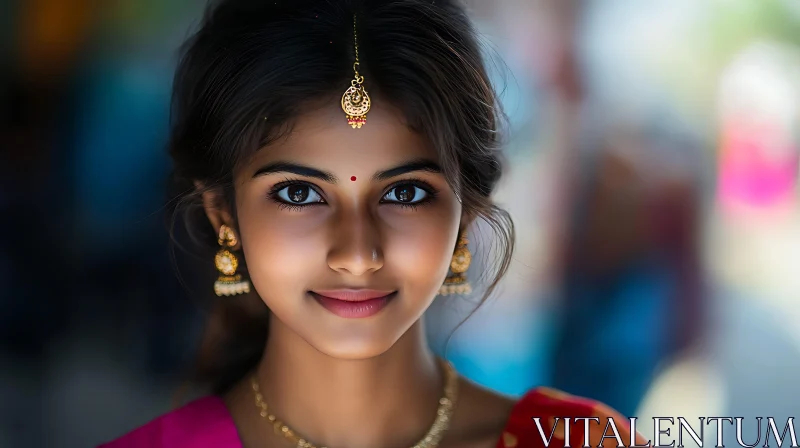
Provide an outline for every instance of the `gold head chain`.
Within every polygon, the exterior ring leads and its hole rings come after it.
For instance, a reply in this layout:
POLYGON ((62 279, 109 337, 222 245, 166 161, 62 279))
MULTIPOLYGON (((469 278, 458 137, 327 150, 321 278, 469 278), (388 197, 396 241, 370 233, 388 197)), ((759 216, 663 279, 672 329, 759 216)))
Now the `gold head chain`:
MULTIPOLYGON (((444 372, 445 382, 443 394, 440 399, 435 419, 425 436, 412 447, 414 448, 433 448, 437 447, 448 427, 458 398, 458 374, 449 362, 440 358, 440 363, 444 372)), ((255 405, 260 411, 260 415, 269 421, 275 432, 280 434, 298 448, 319 448, 302 437, 271 413, 261 391, 257 378, 254 374, 251 378, 251 384, 255 397, 255 405)))
POLYGON ((346 115, 349 124, 353 129, 360 128, 366 123, 367 114, 371 106, 371 101, 369 96, 363 85, 364 78, 360 75, 358 70, 359 66, 358 41, 356 27, 356 16, 354 15, 353 20, 355 59, 353 66, 355 76, 351 82, 351 86, 344 93, 341 100, 341 106, 346 115))

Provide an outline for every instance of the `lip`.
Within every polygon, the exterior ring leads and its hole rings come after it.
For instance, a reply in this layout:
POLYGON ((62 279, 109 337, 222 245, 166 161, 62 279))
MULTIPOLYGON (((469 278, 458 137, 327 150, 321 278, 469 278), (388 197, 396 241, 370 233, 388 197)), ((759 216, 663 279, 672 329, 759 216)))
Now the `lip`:
POLYGON ((309 294, 321 305, 327 310, 333 314, 345 318, 364 318, 372 316, 380 312, 396 295, 396 291, 356 290, 329 290, 327 291, 310 291, 309 294))
POLYGON ((337 289, 335 290, 313 290, 312 293, 321 296, 342 301, 353 302, 367 301, 368 300, 385 297, 393 293, 395 291, 385 290, 359 289, 337 289))

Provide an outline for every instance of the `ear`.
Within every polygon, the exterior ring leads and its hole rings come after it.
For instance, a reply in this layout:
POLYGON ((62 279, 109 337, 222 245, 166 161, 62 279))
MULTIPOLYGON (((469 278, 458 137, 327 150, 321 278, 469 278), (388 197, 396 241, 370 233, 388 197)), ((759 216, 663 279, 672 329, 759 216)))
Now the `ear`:
POLYGON ((215 234, 219 232, 222 225, 226 225, 235 229, 234 222, 230 207, 225 200, 220 189, 212 189, 205 187, 205 185, 198 181, 194 182, 197 191, 202 195, 203 207, 206 215, 214 229, 215 234))
POLYGON ((467 211, 462 211, 461 219, 459 226, 459 236, 463 233, 468 229, 470 225, 472 225, 476 217, 466 212, 467 211))

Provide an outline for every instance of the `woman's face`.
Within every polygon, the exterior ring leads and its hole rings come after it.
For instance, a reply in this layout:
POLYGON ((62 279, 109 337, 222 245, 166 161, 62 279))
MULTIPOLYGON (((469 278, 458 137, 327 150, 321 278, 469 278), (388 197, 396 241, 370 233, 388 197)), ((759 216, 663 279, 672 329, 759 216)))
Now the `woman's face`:
POLYGON ((253 286, 277 319, 316 349, 333 357, 355 359, 372 357, 387 351, 422 315, 434 298, 447 273, 461 221, 461 205, 438 168, 435 152, 423 138, 409 130, 395 110, 377 105, 369 112, 368 121, 361 129, 351 129, 338 105, 311 112, 301 118, 290 136, 267 147, 235 175, 238 221, 242 246, 253 286))

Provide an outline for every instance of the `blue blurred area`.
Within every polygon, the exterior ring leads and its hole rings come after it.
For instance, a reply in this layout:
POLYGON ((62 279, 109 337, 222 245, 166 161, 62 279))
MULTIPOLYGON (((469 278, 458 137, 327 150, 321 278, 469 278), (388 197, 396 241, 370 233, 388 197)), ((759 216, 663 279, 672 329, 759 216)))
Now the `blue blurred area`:
POLYGON ((138 242, 150 238, 153 232, 152 215, 158 214, 166 196, 166 181, 170 165, 166 149, 168 134, 171 67, 155 63, 149 58, 131 59, 118 57, 114 59, 97 61, 88 67, 77 88, 76 96, 81 102, 76 104, 73 152, 70 173, 74 180, 73 200, 77 219, 76 225, 80 230, 75 241, 85 253, 95 249, 103 253, 135 249, 138 242))
POLYGON ((645 260, 625 268, 620 272, 601 278, 573 277, 566 288, 566 300, 568 304, 562 311, 563 324, 560 329, 554 362, 553 387, 602 401, 625 415, 634 416, 655 375, 657 366, 669 353, 669 344, 666 339, 670 332, 669 321, 658 317, 670 314, 670 300, 674 295, 676 281, 668 266, 657 260, 645 260))

